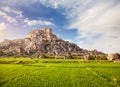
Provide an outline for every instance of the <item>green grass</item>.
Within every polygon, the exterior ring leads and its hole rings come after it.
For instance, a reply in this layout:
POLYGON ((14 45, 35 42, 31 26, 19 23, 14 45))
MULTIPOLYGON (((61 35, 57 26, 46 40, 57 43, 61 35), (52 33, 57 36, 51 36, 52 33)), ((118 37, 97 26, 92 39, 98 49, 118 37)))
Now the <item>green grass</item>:
POLYGON ((74 60, 66 60, 58 59, 60 60, 54 59, 38 59, 20 58, 22 59, 16 58, 3 58, 5 59, 0 59, 0 87, 120 87, 120 63, 114 63, 111 61, 92 61, 74 60), (5 63, 7 64, 4 64, 5 63))

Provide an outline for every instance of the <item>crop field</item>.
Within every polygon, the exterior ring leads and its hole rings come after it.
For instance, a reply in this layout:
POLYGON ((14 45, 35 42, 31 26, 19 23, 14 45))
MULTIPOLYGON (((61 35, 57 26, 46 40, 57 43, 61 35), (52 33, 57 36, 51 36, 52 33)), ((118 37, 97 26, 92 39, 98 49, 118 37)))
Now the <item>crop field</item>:
POLYGON ((111 61, 95 61, 71 60, 53 59, 26 59, 20 58, 22 59, 15 58, 17 59, 11 58, 6 58, 2 59, 1 57, 0 62, 0 87, 120 87, 120 63, 115 63, 111 61))

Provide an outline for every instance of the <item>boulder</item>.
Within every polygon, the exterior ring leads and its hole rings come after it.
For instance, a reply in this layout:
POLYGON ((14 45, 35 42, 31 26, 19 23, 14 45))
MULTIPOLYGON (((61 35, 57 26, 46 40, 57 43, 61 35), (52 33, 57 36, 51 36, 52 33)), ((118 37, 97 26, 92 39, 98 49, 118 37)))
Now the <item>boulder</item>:
POLYGON ((113 54, 108 54, 107 57, 108 60, 120 60, 120 54, 119 53, 115 53, 113 54))

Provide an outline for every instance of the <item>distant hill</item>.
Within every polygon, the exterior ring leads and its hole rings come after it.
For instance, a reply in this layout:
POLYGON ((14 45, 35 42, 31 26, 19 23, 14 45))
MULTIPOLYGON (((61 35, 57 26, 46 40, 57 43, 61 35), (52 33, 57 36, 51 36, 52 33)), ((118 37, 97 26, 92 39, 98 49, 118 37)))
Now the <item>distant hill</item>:
POLYGON ((68 41, 63 40, 60 38, 58 38, 54 33, 53 35, 52 29, 48 28, 43 28, 45 29, 40 29, 34 30, 27 34, 25 38, 24 39, 8 40, 4 40, 4 41, 0 43, 0 56, 18 56, 29 57, 33 58, 35 57, 39 58, 50 57, 54 57, 58 58, 56 57, 70 58, 72 55, 79 56, 83 57, 87 55, 105 55, 105 54, 96 50, 90 51, 80 48, 80 47, 73 43, 71 43, 68 41))

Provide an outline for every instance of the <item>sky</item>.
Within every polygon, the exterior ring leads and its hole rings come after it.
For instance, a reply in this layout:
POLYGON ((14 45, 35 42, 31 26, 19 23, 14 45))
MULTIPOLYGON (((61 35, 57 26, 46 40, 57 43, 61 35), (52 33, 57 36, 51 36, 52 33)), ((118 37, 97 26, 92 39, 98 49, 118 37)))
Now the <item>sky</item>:
POLYGON ((120 5, 120 0, 0 0, 0 41, 2 41, 5 39, 15 39, 24 38, 26 34, 35 29, 39 29, 43 28, 48 27, 52 28, 53 32, 59 37, 60 37, 65 40, 75 43, 81 48, 92 50, 96 49, 103 52, 108 53, 113 53, 118 52, 120 53, 120 5))

